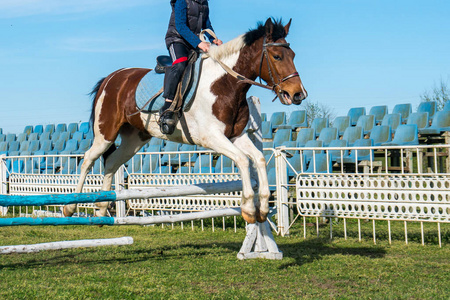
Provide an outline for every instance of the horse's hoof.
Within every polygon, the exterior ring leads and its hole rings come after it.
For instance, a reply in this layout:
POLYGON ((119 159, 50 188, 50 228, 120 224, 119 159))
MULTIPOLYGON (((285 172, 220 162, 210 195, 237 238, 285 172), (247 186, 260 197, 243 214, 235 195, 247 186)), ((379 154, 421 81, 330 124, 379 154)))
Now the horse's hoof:
POLYGON ((242 211, 241 214, 244 219, 247 223, 252 224, 256 223, 256 219, 255 215, 251 215, 246 213, 242 211))
POLYGON ((70 217, 74 214, 71 213, 69 213, 66 211, 66 207, 64 206, 62 211, 65 218, 66 217, 70 217))
POLYGON ((256 212, 256 218, 257 222, 262 223, 266 222, 267 220, 267 215, 269 214, 265 213, 261 213, 260 210, 257 209, 256 212))

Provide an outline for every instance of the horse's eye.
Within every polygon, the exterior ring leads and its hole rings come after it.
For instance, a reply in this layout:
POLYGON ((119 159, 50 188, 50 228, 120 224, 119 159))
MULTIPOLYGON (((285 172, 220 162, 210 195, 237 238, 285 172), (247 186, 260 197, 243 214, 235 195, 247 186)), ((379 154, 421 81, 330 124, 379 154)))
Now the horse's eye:
POLYGON ((281 56, 277 55, 275 55, 273 56, 275 60, 280 61, 282 60, 281 56))

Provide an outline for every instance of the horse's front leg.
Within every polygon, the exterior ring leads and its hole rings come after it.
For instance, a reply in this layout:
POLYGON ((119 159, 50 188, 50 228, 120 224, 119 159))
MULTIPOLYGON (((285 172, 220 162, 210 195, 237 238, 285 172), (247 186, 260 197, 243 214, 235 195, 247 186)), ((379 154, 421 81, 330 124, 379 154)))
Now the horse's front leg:
POLYGON ((256 217, 257 221, 262 223, 266 221, 269 210, 268 202, 270 195, 268 180, 266 169, 266 162, 262 152, 255 147, 254 143, 250 139, 247 134, 245 134, 233 140, 233 144, 243 151, 252 161, 257 173, 259 181, 259 190, 258 192, 259 200, 256 204, 256 217))
POLYGON ((256 223, 256 208, 253 200, 254 196, 249 169, 249 160, 244 152, 237 147, 229 140, 224 136, 218 133, 216 134, 210 133, 209 139, 201 145, 210 148, 217 152, 226 156, 233 160, 240 171, 242 183, 241 215, 247 223, 256 223))

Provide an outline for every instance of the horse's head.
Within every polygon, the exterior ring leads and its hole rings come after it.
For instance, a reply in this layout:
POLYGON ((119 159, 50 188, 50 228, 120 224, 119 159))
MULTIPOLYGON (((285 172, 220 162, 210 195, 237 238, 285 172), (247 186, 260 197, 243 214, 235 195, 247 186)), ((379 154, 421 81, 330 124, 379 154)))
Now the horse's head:
POLYGON ((263 43, 259 73, 259 77, 273 87, 273 91, 276 93, 282 104, 289 105, 293 104, 298 105, 308 96, 293 62, 295 55, 294 51, 291 49, 285 39, 289 31, 292 19, 288 24, 283 27, 273 23, 270 17, 264 25, 265 29, 265 34, 263 38, 263 43))

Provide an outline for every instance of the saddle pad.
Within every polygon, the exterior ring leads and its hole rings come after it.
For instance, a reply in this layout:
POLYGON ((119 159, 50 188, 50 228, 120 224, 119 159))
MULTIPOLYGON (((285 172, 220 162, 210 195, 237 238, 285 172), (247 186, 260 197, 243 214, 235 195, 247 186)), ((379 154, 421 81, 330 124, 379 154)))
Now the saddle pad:
MULTIPOLYGON (((143 77, 139 83, 135 93, 136 105, 138 109, 142 109, 149 99, 150 99, 160 91, 164 84, 164 74, 159 74, 154 71, 156 70, 152 70, 143 77)), ((196 91, 200 75, 201 69, 202 57, 199 57, 195 63, 191 82, 185 95, 183 102, 183 111, 188 109, 191 105, 196 91)), ((158 111, 163 105, 165 101, 161 94, 150 102, 143 110, 145 111, 154 112, 158 111)))

